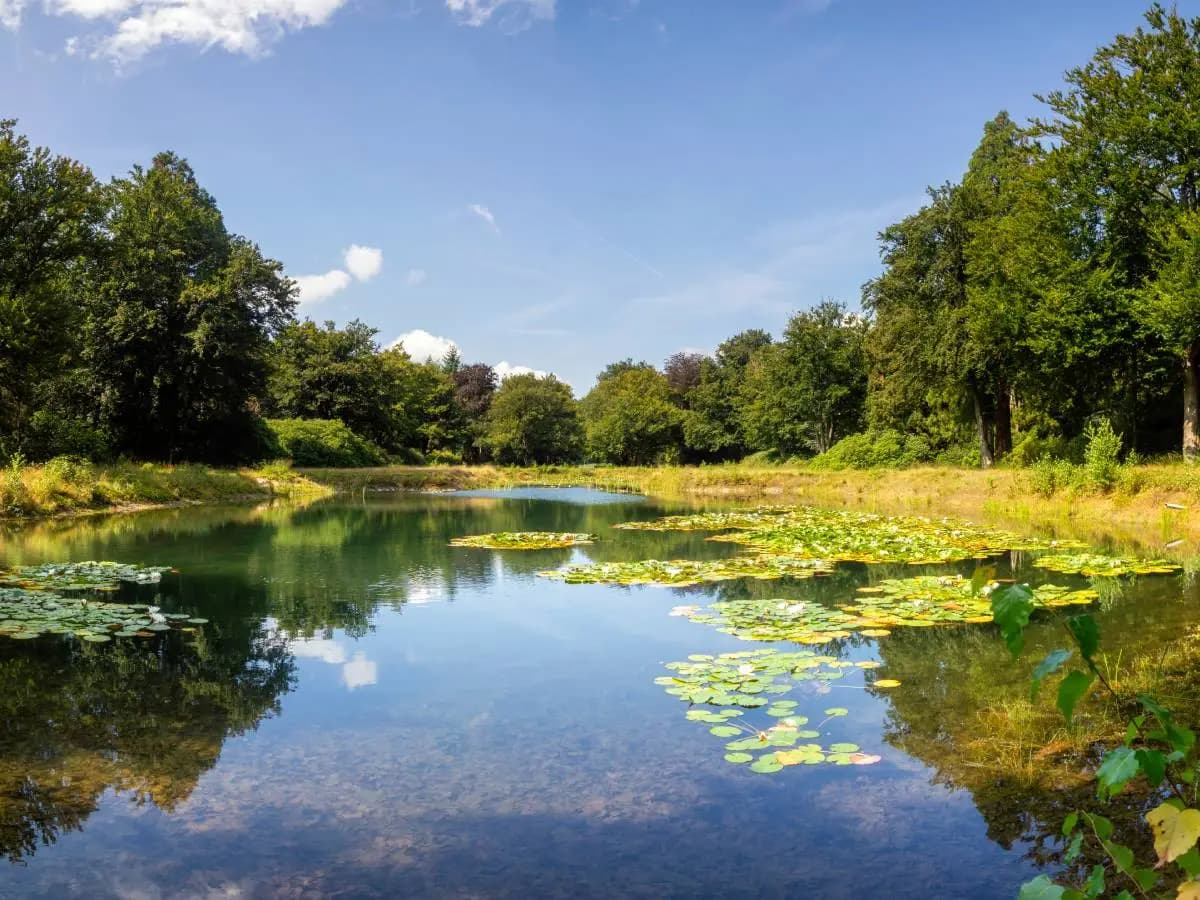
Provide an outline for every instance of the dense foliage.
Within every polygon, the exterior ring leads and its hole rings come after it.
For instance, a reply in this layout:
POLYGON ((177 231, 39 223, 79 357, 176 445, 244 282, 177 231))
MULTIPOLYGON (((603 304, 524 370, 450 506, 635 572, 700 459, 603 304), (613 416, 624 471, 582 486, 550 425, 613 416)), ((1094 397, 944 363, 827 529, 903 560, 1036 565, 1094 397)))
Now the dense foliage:
POLYGON ((441 361, 416 362, 399 346, 381 347, 374 327, 295 320, 295 284, 249 240, 228 232, 216 202, 183 159, 167 152, 102 185, 81 164, 30 145, 11 121, 0 122, 0 457, 48 458, 57 455, 222 462, 265 458, 278 451, 260 417, 337 421, 393 461, 538 463, 580 460, 624 464, 723 462, 756 454, 776 459, 816 456, 818 466, 895 466, 930 461, 1032 465, 1052 457, 1083 465, 1091 482, 1111 485, 1117 463, 1127 452, 1200 454, 1200 138, 1194 110, 1200 106, 1200 22, 1154 4, 1141 27, 1103 47, 1042 99, 1046 115, 1023 126, 1002 112, 986 124, 960 178, 929 188, 926 204, 879 234, 882 272, 863 287, 860 313, 830 299, 792 315, 778 340, 759 328, 742 331, 708 354, 678 351, 661 368, 629 357, 609 364, 578 403, 566 383, 528 375, 501 382, 490 365, 465 362, 455 348, 441 361), (1085 445, 1104 457, 1084 460, 1085 445))

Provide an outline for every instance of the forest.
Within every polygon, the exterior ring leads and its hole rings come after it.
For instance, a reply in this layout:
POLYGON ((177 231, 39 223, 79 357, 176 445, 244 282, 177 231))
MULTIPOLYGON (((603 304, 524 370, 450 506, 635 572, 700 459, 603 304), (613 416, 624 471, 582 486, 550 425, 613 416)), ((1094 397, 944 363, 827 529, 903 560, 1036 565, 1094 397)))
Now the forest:
POLYGON ((84 164, 33 144, 12 120, 0 122, 0 460, 37 461, 58 457, 228 464, 286 458, 303 465, 481 462, 522 465, 582 461, 639 465, 806 458, 819 467, 871 467, 933 462, 984 466, 1081 457, 1088 435, 1111 431, 1132 458, 1178 453, 1191 462, 1200 451, 1200 22, 1155 4, 1138 30, 1116 37, 1039 99, 1043 114, 1023 124, 1001 112, 983 125, 980 141, 957 178, 928 188, 926 203, 878 235, 882 271, 863 286, 859 301, 795 297, 796 311, 777 336, 753 327, 728 338, 711 354, 675 353, 659 366, 630 358, 609 364, 581 399, 553 376, 515 375, 501 381, 489 365, 460 359, 416 360, 399 347, 383 347, 370 324, 298 320, 296 285, 251 239, 229 232, 218 204, 183 157, 167 152, 104 184, 84 164))

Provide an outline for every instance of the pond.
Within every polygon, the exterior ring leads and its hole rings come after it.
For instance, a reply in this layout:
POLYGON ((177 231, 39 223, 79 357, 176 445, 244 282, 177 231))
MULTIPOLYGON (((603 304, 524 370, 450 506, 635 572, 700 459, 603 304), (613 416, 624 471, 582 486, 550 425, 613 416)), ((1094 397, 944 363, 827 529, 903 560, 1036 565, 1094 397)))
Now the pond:
MULTIPOLYGON (((679 588, 565 583, 536 575, 571 562, 730 558, 743 549, 696 532, 614 530, 611 525, 686 511, 678 504, 577 489, 337 498, 307 506, 203 507, 33 524, 1 533, 0 565, 101 559, 175 568, 156 584, 124 585, 119 598, 207 620, 198 630, 96 645, 54 637, 0 641, 0 871, 0 896, 477 897, 1014 897, 1022 881, 1055 867, 1053 835, 1072 798, 974 776, 969 761, 990 732, 979 710, 993 691, 1025 691, 1029 670, 1013 668, 991 624, 896 630, 889 636, 840 638, 822 647, 747 642, 671 611, 679 606, 754 597, 835 605, 882 578, 926 572, 971 574, 974 561, 922 568, 845 563, 822 577, 768 581, 739 579, 679 588), (672 661, 769 646, 781 652, 809 651, 837 661, 836 677, 798 682, 788 701, 827 746, 845 743, 873 765, 799 765, 764 775, 725 760, 725 744, 658 683, 672 661), (448 546, 458 536, 506 531, 593 533, 596 543, 542 551, 504 551, 448 546), (878 679, 901 682, 887 691, 870 686, 878 679)), ((1197 597, 1189 579, 1157 574, 1129 582, 1096 612, 1108 643, 1134 632, 1153 641, 1189 618, 1197 597)), ((1032 581, 1087 587, 1087 579, 1031 569, 1027 555, 1007 553, 994 562, 1032 581)), ((1029 640, 1038 647, 1054 638, 1033 628, 1029 640)))

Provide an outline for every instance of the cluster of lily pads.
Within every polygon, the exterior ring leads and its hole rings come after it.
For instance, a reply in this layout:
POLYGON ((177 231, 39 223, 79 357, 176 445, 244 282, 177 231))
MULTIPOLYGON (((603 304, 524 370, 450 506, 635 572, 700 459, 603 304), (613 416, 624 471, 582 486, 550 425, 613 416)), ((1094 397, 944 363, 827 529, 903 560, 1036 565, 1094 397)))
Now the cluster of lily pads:
POLYGON ((783 556, 766 555, 736 557, 713 560, 685 560, 591 563, 537 573, 543 577, 559 579, 569 584, 607 584, 634 585, 651 584, 678 587, 743 578, 770 580, 785 578, 807 578, 833 572, 832 566, 821 560, 783 556))
POLYGON ((531 532, 500 532, 487 534, 467 536, 453 539, 449 546, 503 550, 536 550, 566 548, 594 543, 596 535, 581 533, 531 532))
MULTIPOLYGON (((705 609, 697 606, 678 606, 672 612, 744 640, 763 641, 787 641, 816 645, 858 634, 868 637, 886 637, 895 627, 924 627, 960 623, 983 623, 992 621, 989 596, 992 585, 975 594, 970 581, 956 574, 951 576, 925 576, 887 580, 863 589, 850 602, 837 606, 777 599, 741 599, 715 602, 705 609)), ((1074 590, 1053 585, 1043 585, 1034 589, 1035 603, 1045 609, 1088 604, 1097 598, 1097 593, 1089 589, 1074 590)))
POLYGON ((1068 555, 1043 555, 1034 560, 1033 566, 1064 574, 1079 574, 1090 577, 1095 576, 1115 577, 1148 574, 1163 574, 1179 571, 1180 566, 1161 559, 1149 560, 1115 557, 1093 553, 1081 553, 1068 555))
POLYGON ((16 567, 0 571, 0 584, 34 590, 52 590, 69 592, 82 591, 116 591, 121 582, 140 584, 152 584, 160 582, 163 574, 172 570, 168 567, 151 567, 104 561, 87 561, 87 562, 16 567))
POLYGON ((71 635, 89 643, 106 643, 117 637, 150 637, 173 629, 192 630, 208 620, 181 613, 162 613, 156 606, 101 601, 74 594, 116 591, 121 582, 145 584, 157 583, 167 568, 135 566, 106 561, 21 567, 0 571, 0 635, 19 640, 31 639, 44 635, 71 635))
MULTIPOLYGON (((766 775, 797 764, 869 765, 879 762, 882 757, 862 752, 857 744, 844 742, 818 743, 824 724, 848 714, 846 707, 826 707, 822 720, 812 727, 810 718, 797 712, 798 702, 779 698, 804 681, 816 683, 820 694, 828 691, 828 682, 842 679, 847 672, 878 668, 880 663, 871 661, 850 662, 805 651, 785 653, 767 649, 722 654, 718 656, 696 654, 683 661, 666 664, 673 674, 655 679, 667 692, 690 704, 687 719, 710 725, 709 732, 719 738, 734 738, 725 744, 725 761, 739 765, 748 764, 752 771, 766 775), (761 708, 773 722, 753 726, 744 719, 748 711, 761 708)), ((876 679, 872 686, 883 688, 899 686, 895 680, 876 679)))
POLYGON ((866 512, 805 507, 764 507, 752 510, 667 517, 653 521, 624 523, 615 527, 634 530, 677 531, 720 531, 708 540, 738 543, 758 554, 776 554, 840 562, 933 564, 988 557, 1007 550, 1037 550, 1085 546, 1072 542, 1046 541, 984 526, 947 519, 937 520, 912 516, 886 516, 866 512))

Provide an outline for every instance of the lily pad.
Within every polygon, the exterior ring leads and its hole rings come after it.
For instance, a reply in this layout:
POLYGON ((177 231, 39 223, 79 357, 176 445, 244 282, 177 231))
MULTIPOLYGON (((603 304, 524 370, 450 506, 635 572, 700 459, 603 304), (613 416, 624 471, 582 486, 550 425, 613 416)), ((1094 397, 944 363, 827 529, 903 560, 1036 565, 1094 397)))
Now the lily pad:
POLYGON ((449 546, 501 550, 538 550, 566 548, 590 544, 596 540, 596 535, 581 533, 528 532, 500 532, 454 538, 449 546))

